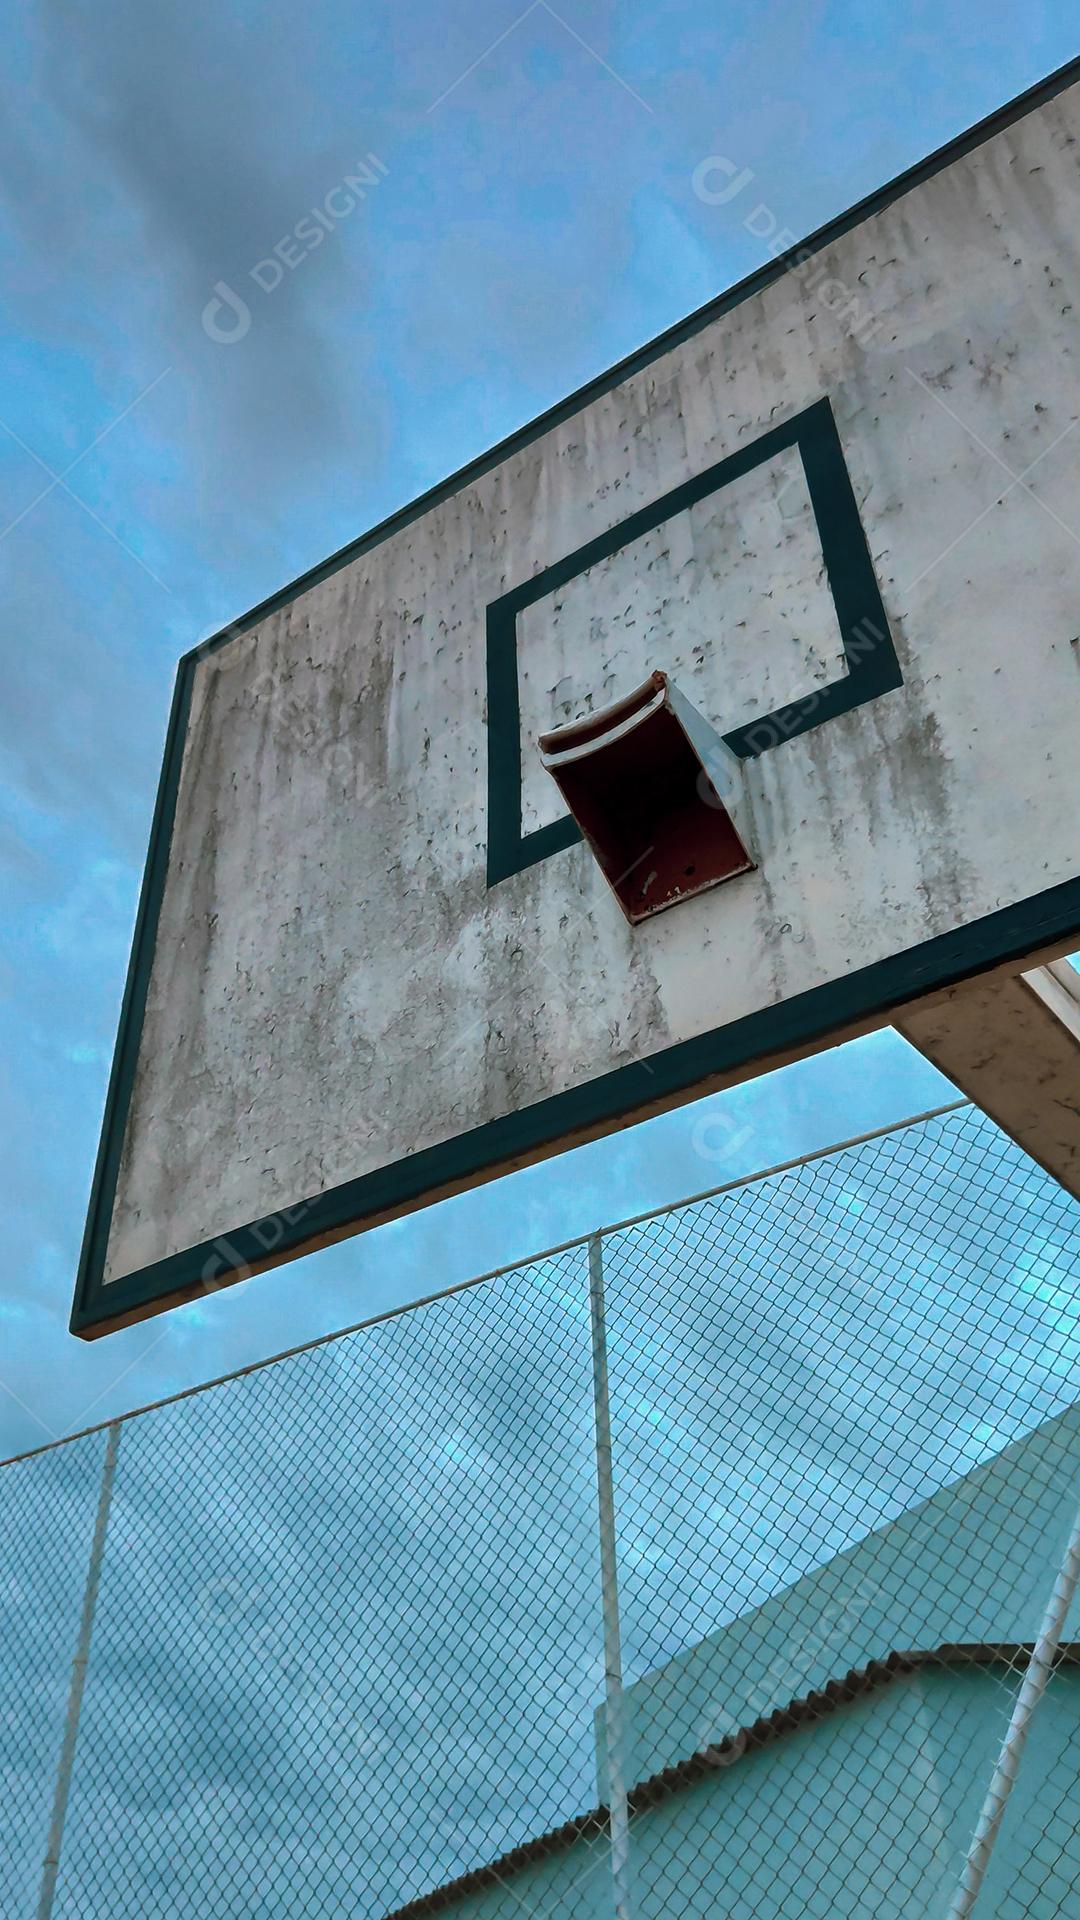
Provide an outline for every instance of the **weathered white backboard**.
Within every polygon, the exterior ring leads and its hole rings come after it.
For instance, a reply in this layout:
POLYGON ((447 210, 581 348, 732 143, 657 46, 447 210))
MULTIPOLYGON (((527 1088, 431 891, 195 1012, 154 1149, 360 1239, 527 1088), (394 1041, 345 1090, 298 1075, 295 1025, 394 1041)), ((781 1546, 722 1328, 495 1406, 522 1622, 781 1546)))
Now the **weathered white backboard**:
POLYGON ((91 1335, 621 1122, 878 1022, 919 996, 1077 940, 1080 915, 1080 346, 1080 95, 1061 74, 547 415, 182 661, 72 1325, 91 1335), (758 870, 629 927, 539 761, 536 735, 632 689, 663 668, 744 760, 758 870))

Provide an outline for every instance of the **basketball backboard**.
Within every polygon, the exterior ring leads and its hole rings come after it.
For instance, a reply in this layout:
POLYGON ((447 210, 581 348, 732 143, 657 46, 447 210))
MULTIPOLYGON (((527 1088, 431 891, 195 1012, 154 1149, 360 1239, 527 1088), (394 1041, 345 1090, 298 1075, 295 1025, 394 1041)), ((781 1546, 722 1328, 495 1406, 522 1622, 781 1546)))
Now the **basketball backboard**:
POLYGON ((1078 89, 1060 75, 655 342, 182 661, 72 1323, 89 1336, 853 1031, 967 977, 1074 944, 1080 927, 1080 471, 1075 460, 1078 89), (657 672, 668 675, 741 766, 754 862, 721 885, 631 925, 564 806, 537 739, 623 698, 657 672))

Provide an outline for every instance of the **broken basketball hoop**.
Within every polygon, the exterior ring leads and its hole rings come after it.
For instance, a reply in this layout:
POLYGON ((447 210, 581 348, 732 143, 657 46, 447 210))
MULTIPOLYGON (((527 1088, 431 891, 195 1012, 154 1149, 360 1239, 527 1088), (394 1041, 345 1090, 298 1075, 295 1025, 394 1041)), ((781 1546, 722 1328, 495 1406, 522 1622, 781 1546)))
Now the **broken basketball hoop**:
POLYGON ((552 776, 629 921, 635 923, 755 867, 746 832, 744 779, 741 762, 663 671, 655 671, 643 685, 610 707, 539 736, 542 762, 552 776))

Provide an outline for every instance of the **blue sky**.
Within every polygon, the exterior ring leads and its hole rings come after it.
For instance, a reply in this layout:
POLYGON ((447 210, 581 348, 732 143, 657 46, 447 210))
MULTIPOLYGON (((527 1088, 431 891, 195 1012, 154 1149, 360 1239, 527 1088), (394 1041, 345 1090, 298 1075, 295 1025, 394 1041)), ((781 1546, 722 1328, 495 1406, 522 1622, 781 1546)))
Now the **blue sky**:
POLYGON ((770 5, 721 11, 694 0, 663 4, 418 7, 137 5, 29 7, 8 23, 0 137, 4 258, 0 416, 0 565, 5 601, 5 697, 0 718, 4 1172, 7 1233, 0 1374, 0 1456, 574 1234, 949 1096, 933 1072, 886 1035, 407 1220, 90 1348, 67 1336, 68 1310, 176 655, 758 263, 763 251, 734 206, 707 205, 692 191, 695 168, 716 152, 753 171, 757 195, 796 233, 810 229, 1073 54, 1071 12, 1037 5, 770 5), (266 292, 251 271, 370 154, 378 157, 377 184, 266 292), (218 283, 244 289, 251 325, 232 345, 210 339, 201 319, 218 283))

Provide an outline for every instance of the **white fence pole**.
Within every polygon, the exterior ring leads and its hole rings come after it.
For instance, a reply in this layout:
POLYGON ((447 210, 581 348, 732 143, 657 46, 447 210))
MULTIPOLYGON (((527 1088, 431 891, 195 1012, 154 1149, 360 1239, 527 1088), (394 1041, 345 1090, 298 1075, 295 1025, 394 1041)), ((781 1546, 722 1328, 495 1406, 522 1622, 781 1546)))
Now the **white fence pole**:
POLYGON ((592 1236, 588 1244, 596 1451, 605 1671, 605 1734, 609 1813, 609 1837, 616 1920, 632 1920, 630 1845, 625 1766, 625 1733, 610 1415, 608 1384, 602 1242, 599 1235, 592 1236))
POLYGON ((55 1896, 69 1792, 77 1742, 80 1715, 113 1490, 120 1435, 120 1422, 109 1425, 98 1504, 71 1678, 37 1911, 37 1920, 51 1920, 55 1896))
POLYGON ((1018 1770, 1031 1723, 1051 1676, 1069 1610, 1080 1581, 1080 1518, 1077 1514, 1039 1635, 1028 1663, 968 1853, 959 1885, 948 1911, 947 1920, 970 1920, 982 1887, 1018 1770))

